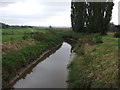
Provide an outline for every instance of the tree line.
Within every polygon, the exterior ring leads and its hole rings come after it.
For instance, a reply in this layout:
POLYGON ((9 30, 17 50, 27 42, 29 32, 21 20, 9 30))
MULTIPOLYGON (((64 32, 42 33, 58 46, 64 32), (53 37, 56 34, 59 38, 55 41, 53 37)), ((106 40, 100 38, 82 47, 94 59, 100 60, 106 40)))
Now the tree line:
POLYGON ((33 26, 29 26, 23 25, 25 26, 21 25, 22 26, 16 25, 9 25, 4 23, 0 23, 0 29, 4 29, 11 28, 33 28, 33 26))
POLYGON ((106 0, 106 2, 87 2, 87 0, 84 2, 71 2, 71 19, 72 29, 77 32, 95 33, 101 33, 102 35, 106 34, 106 33, 109 29, 109 24, 111 19, 112 11, 114 4, 113 2, 109 2, 106 0))

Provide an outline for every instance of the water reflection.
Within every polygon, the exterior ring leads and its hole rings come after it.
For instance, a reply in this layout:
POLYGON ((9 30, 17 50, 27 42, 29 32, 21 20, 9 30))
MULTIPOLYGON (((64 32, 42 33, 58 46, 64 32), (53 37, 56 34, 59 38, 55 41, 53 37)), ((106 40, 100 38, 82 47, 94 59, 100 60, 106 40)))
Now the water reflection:
POLYGON ((74 53, 71 53, 71 47, 72 49, 71 45, 65 42, 64 42, 60 48, 56 51, 54 51, 52 55, 47 55, 49 56, 42 61, 43 62, 38 63, 32 67, 31 68, 31 69, 27 75, 23 75, 24 78, 23 78, 18 81, 17 82, 13 87, 16 88, 67 88, 67 86, 68 86, 66 82, 68 75, 67 65, 68 65, 75 55, 74 53))

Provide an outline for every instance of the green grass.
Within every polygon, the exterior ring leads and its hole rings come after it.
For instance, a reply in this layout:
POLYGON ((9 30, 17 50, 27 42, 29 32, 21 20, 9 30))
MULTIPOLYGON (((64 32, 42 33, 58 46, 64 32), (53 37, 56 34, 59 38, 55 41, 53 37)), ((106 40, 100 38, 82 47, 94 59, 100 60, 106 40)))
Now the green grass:
POLYGON ((2 42, 17 41, 22 40, 22 39, 24 35, 2 35, 2 42))
POLYGON ((43 32, 43 33, 47 31, 47 30, 42 29, 30 28, 21 28, 17 29, 2 29, 2 33, 15 34, 21 34, 35 32, 43 32))
POLYGON ((58 30, 48 29, 34 28, 21 28, 23 29, 19 28, 21 29, 2 29, 2 42, 6 42, 17 41, 22 40, 24 36, 27 37, 25 36, 29 37, 30 35, 30 34, 38 32, 43 33, 43 34, 51 32, 51 33, 56 34, 59 36, 60 35, 63 37, 68 37, 72 38, 77 39, 83 35, 78 33, 77 33, 73 31, 58 30))
POLYGON ((73 60, 69 66, 68 66, 70 70, 69 73, 69 77, 68 81, 70 89, 71 88, 117 88, 118 79, 117 72, 118 66, 117 68, 118 58, 117 59, 118 51, 118 39, 113 37, 113 35, 108 35, 106 36, 102 36, 102 39, 103 43, 95 44, 94 45, 88 44, 81 45, 80 47, 76 46, 75 49, 76 47, 79 53, 81 49, 81 46, 85 53, 86 54, 81 55, 81 54, 76 57, 75 60, 73 60))
POLYGON ((22 34, 30 32, 32 32, 27 28, 23 29, 2 29, 2 33, 6 33, 10 34, 14 33, 12 34, 22 34))
POLYGON ((44 33, 48 32, 48 30, 40 29, 31 28, 27 28, 23 29, 25 28, 21 29, 22 28, 18 29, 2 29, 2 42, 7 42, 11 41, 9 42, 13 41, 17 41, 22 40, 24 36, 29 35, 31 34, 29 33, 41 32, 39 33, 44 33))
POLYGON ((101 37, 103 38, 101 39, 105 41, 108 40, 114 40, 112 41, 117 40, 118 40, 118 38, 114 38, 114 35, 112 34, 110 35, 101 37))

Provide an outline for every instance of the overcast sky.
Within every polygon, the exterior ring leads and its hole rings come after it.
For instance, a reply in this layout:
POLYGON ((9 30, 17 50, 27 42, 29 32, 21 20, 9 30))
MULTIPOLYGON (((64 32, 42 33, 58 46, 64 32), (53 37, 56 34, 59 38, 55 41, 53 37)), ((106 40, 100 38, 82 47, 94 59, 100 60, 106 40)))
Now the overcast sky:
MULTIPOLYGON (((71 26, 70 14, 71 6, 71 0, 0 0, 0 17, 2 17, 0 21, 1 21, 8 24, 13 25, 24 25, 41 26, 50 26, 48 25, 55 26, 71 26)), ((120 1, 120 0, 114 0, 115 6, 114 4, 112 18, 111 22, 115 23, 113 24, 118 24, 118 1, 120 1)))

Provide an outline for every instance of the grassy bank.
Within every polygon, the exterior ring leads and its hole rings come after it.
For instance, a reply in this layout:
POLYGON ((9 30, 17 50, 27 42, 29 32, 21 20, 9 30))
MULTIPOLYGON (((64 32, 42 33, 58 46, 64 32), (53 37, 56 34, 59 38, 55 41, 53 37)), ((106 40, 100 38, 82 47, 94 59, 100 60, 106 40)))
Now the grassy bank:
MULTIPOLYGON (((76 33, 75 33, 72 31, 55 30, 45 30, 45 33, 42 32, 38 32, 28 33, 22 37, 22 39, 27 40, 29 38, 31 38, 38 42, 36 43, 35 44, 26 46, 15 51, 15 50, 11 52, 7 53, 2 56, 3 57, 2 60, 2 68, 3 72, 2 76, 3 86, 4 86, 9 83, 10 80, 15 77, 22 68, 27 67, 25 66, 29 64, 38 58, 41 54, 47 50, 48 50, 53 47, 63 42, 64 38, 71 38, 78 39, 78 38, 80 35, 76 33)), ((21 41, 17 40, 15 41, 13 41, 18 43, 21 41)))
MULTIPOLYGON (((2 77, 3 81, 3 85, 4 85, 10 81, 13 77, 15 77, 19 70, 27 65, 31 62, 32 62, 45 51, 58 44, 62 42, 62 38, 58 38, 60 37, 56 35, 51 34, 53 33, 48 33, 44 35, 41 33, 36 33, 32 35, 31 38, 33 38, 39 42, 37 44, 28 46, 21 49, 17 51, 16 51, 3 55, 2 61, 3 69, 2 67, 3 72, 2 77)), ((28 38, 30 37, 25 37, 28 38)))
POLYGON ((71 88, 117 88, 118 86, 118 74, 117 76, 118 68, 118 39, 113 37, 113 34, 110 34, 106 36, 102 36, 101 38, 95 35, 95 37, 93 34, 93 38, 92 38, 88 36, 86 37, 86 36, 79 40, 77 44, 75 45, 74 50, 78 54, 76 58, 72 61, 68 67, 70 69, 69 73, 69 77, 68 81, 70 89, 71 88), (100 39, 101 39, 103 43, 101 43, 100 39))

